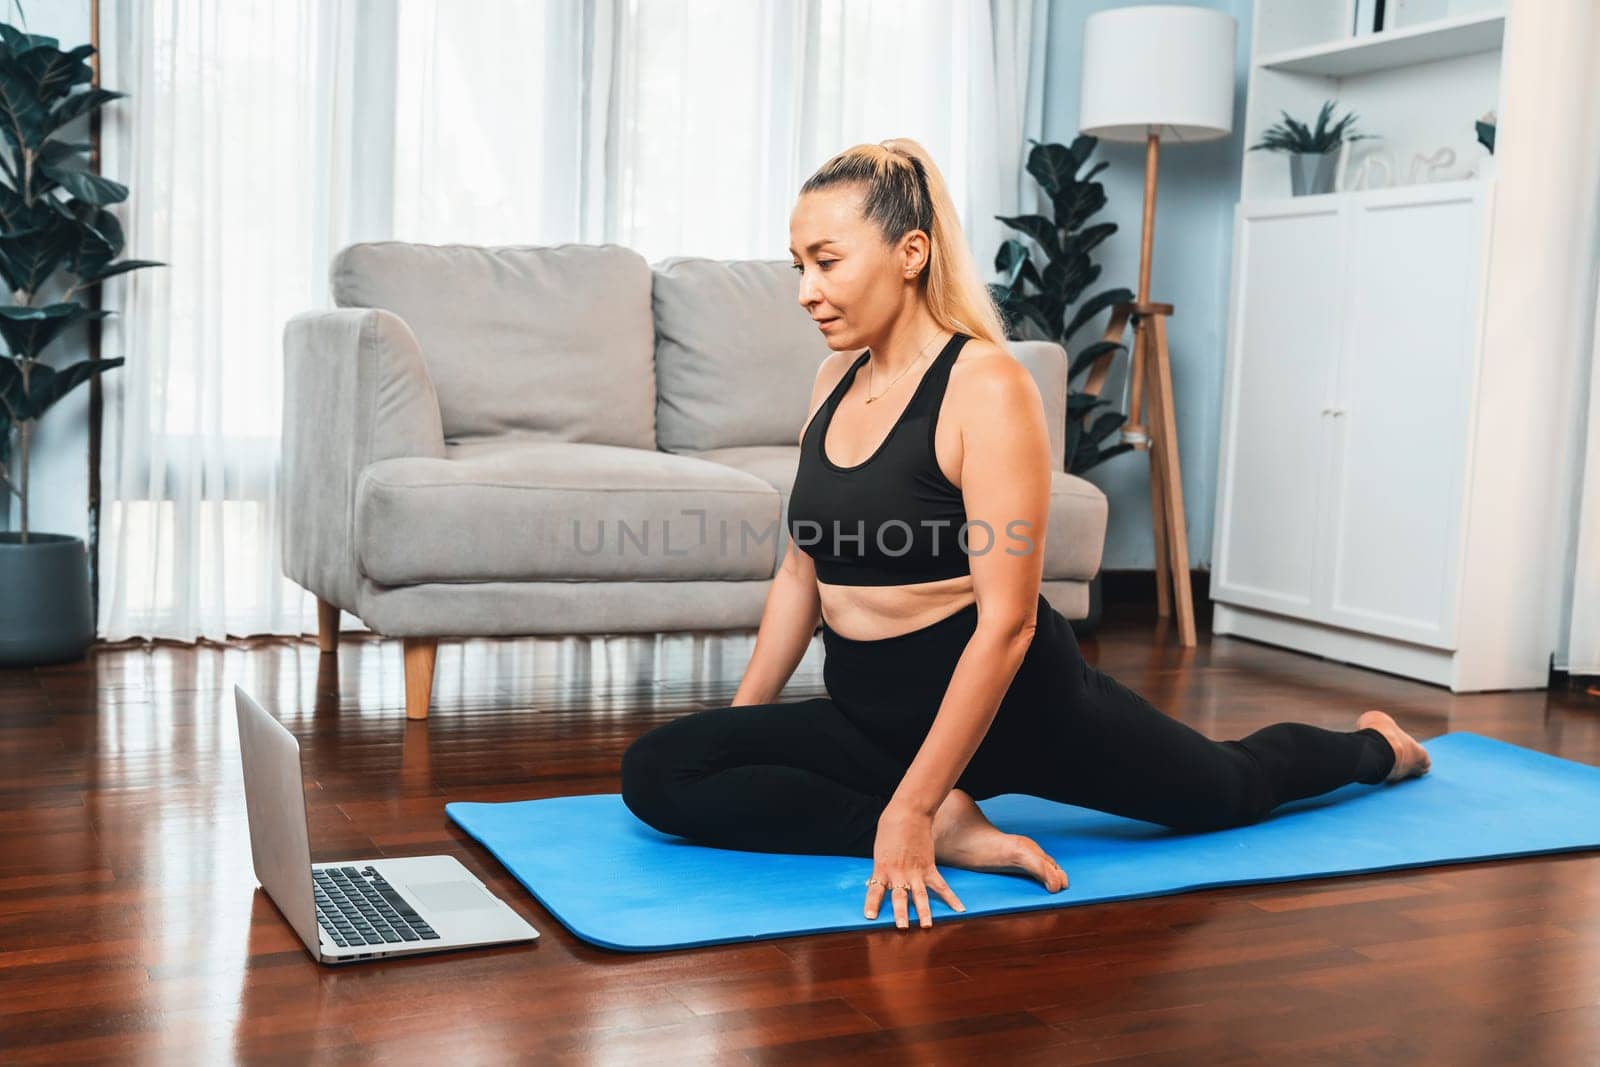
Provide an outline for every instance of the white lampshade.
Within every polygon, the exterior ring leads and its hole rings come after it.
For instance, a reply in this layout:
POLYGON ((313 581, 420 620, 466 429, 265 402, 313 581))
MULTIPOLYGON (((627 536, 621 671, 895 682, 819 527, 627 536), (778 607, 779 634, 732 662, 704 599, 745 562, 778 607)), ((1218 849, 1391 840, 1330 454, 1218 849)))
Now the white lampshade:
POLYGON ((1089 16, 1084 25, 1079 127, 1083 133, 1114 142, 1144 142, 1151 131, 1164 140, 1201 141, 1225 137, 1231 132, 1234 90, 1234 59, 1237 30, 1235 18, 1223 12, 1184 5, 1153 5, 1106 10, 1089 16))

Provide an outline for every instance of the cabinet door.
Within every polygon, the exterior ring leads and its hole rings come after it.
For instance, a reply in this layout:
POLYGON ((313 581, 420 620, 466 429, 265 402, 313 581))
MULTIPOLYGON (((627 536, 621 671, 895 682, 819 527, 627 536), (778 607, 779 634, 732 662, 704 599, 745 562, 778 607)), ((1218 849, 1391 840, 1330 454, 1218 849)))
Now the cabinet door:
POLYGON ((1295 203, 1237 209, 1227 375, 1224 389, 1219 462, 1217 525, 1212 595, 1215 600, 1309 618, 1314 615, 1315 553, 1329 427, 1322 413, 1330 406, 1337 351, 1342 227, 1335 197, 1318 197, 1295 203))
POLYGON ((1350 200, 1346 246, 1344 330, 1337 396, 1329 421, 1335 428, 1324 555, 1315 567, 1327 585, 1318 598, 1325 622, 1441 648, 1453 647, 1465 455, 1474 367, 1481 266, 1479 244, 1483 210, 1482 186, 1456 186, 1448 191, 1414 187, 1350 200))

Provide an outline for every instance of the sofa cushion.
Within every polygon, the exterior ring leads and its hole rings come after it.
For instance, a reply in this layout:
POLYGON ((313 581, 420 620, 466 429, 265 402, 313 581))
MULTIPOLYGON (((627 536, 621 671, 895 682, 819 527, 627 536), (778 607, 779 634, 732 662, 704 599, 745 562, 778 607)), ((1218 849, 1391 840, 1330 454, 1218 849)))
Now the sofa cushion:
POLYGON ((799 448, 793 443, 785 445, 748 446, 717 449, 684 454, 695 458, 731 466, 759 478, 780 493, 783 509, 787 511, 789 497, 797 472, 799 448))
POLYGON ((1067 380, 1068 362, 1065 349, 1053 341, 1030 341, 1008 340, 1006 346, 1009 352, 1030 372, 1040 393, 1046 419, 1052 468, 1057 471, 1065 472, 1066 415, 1069 389, 1067 380))
POLYGON ((724 261, 693 257, 674 257, 658 262, 653 271, 652 297, 656 331, 657 443, 667 451, 682 452, 728 447, 793 444, 801 432, 817 370, 831 350, 798 300, 799 280, 788 260, 724 261))
POLYGON ((1105 544, 1108 516, 1108 501, 1103 491, 1089 480, 1062 470, 1052 471, 1051 491, 1043 577, 1047 579, 1069 579, 1087 581, 1099 573, 1105 544))
POLYGON ((361 572, 382 585, 446 582, 566 580, 750 580, 770 577, 776 569, 781 533, 779 496, 769 483, 728 465, 656 451, 591 444, 555 442, 498 442, 452 446, 444 458, 394 458, 369 465, 356 488, 355 538, 361 572))
MULTIPOLYGON (((1091 580, 1100 569, 1108 517, 1108 500, 1100 488, 1081 477, 1058 469, 1052 472, 1042 579, 1058 579, 1091 580)), ((780 493, 782 502, 781 547, 776 560, 780 563, 788 548, 787 524, 789 500, 798 467, 799 451, 798 445, 715 449, 691 454, 696 458, 731 466, 761 479, 780 493)), ((980 529, 969 536, 980 549, 988 540, 980 529)), ((1014 545, 1003 531, 999 531, 1001 549, 1014 545)))
POLYGON ((650 266, 640 254, 619 245, 507 246, 431 245, 386 241, 350 245, 334 256, 330 272, 333 299, 340 306, 379 307, 399 315, 415 334, 436 389, 446 438, 461 441, 515 435, 533 439, 597 443, 656 449, 650 266))

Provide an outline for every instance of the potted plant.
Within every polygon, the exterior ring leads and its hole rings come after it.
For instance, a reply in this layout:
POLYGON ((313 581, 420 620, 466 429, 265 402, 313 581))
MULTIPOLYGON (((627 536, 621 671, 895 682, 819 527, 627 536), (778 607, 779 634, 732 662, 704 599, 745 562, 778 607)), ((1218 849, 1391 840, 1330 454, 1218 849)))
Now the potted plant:
POLYGON ((1322 104, 1314 130, 1293 119, 1285 112, 1281 112, 1283 120, 1264 131, 1260 141, 1249 149, 1284 152, 1290 155, 1291 190, 1294 196, 1311 195, 1332 192, 1335 183, 1339 151, 1343 143, 1368 138, 1372 135, 1349 133, 1357 116, 1351 111, 1330 126, 1335 101, 1329 99, 1322 104))
MULTIPOLYGON (((1081 134, 1069 146, 1034 141, 1025 167, 1049 198, 1053 216, 1035 215, 996 218, 1033 240, 1045 256, 1042 269, 1033 262, 1028 246, 1016 238, 1006 240, 998 251, 994 267, 1006 280, 989 288, 1007 323, 1007 337, 1018 340, 1039 339, 1055 341, 1071 352, 1070 342, 1079 329, 1111 306, 1132 301, 1135 295, 1126 288, 1105 289, 1080 302, 1081 295, 1100 277, 1101 267, 1091 261, 1090 252, 1119 228, 1112 222, 1085 225, 1106 203, 1105 187, 1094 178, 1108 165, 1103 161, 1079 176, 1098 143, 1098 138, 1081 134)), ((1069 366, 1065 470, 1078 475, 1134 447, 1127 443, 1106 444, 1126 420, 1126 414, 1111 409, 1091 418, 1094 410, 1110 402, 1074 388, 1072 383, 1106 354, 1127 349, 1124 344, 1101 340, 1086 346, 1069 366)), ((1100 618, 1100 575, 1090 581, 1090 606, 1087 618, 1073 621, 1075 631, 1091 633, 1100 618)))
POLYGON ((120 365, 123 359, 87 359, 57 367, 43 359, 46 348, 73 324, 110 315, 77 299, 109 276, 158 263, 136 259, 113 263, 125 247, 121 227, 106 207, 126 199, 127 187, 90 172, 89 143, 54 139, 65 126, 125 94, 89 86, 93 75, 85 59, 96 51, 88 44, 63 53, 57 40, 0 24, 0 120, 7 145, 0 149, 0 269, 12 302, 0 307, 0 333, 8 352, 0 358, 0 502, 19 502, 20 528, 0 534, 0 666, 29 665, 80 658, 93 637, 85 545, 79 537, 33 531, 30 524, 30 452, 38 420, 58 401, 100 371, 120 365))
POLYGON ((1494 176, 1496 169, 1496 161, 1494 156, 1495 138, 1497 127, 1496 114, 1492 109, 1474 122, 1477 142, 1482 145, 1487 153, 1473 170, 1474 175, 1481 178, 1494 176))

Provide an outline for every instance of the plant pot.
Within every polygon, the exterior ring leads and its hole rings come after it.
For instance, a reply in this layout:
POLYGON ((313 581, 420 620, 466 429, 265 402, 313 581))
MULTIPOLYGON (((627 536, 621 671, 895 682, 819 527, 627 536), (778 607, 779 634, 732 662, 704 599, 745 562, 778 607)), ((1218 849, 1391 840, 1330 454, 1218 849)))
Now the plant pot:
POLYGON ((1307 153, 1289 152, 1291 187, 1294 196, 1317 195, 1332 192, 1335 184, 1339 151, 1335 149, 1324 153, 1307 153))
POLYGON ((0 667, 25 667, 81 659, 93 638, 86 548, 82 539, 59 534, 30 533, 28 543, 22 543, 20 532, 0 532, 0 627, 0 667))
POLYGON ((1089 600, 1088 613, 1084 618, 1068 620, 1075 636, 1082 638, 1091 637, 1097 628, 1102 615, 1102 601, 1101 576, 1098 572, 1089 582, 1089 600))

